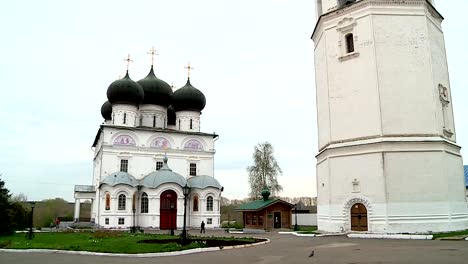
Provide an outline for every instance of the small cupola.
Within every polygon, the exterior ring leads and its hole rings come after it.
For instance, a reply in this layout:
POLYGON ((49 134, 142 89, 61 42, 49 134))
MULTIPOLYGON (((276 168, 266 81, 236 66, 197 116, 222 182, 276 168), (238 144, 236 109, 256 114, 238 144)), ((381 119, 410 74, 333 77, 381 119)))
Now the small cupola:
POLYGON ((267 187, 265 186, 261 193, 262 196, 264 201, 268 201, 269 199, 270 194, 271 194, 267 187))

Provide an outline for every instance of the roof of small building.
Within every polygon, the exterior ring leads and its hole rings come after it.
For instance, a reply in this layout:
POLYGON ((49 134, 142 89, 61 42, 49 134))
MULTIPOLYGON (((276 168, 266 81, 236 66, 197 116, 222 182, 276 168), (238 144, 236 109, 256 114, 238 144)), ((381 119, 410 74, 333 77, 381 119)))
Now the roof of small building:
POLYGON ((468 165, 464 165, 464 173, 465 185, 467 189, 468 187, 468 165))
POLYGON ((141 185, 150 188, 156 188, 161 185, 167 183, 174 183, 179 185, 182 187, 186 185, 187 183, 186 179, 181 175, 175 172, 174 172, 168 167, 167 162, 167 158, 165 158, 164 161, 163 166, 157 171, 151 173, 144 177, 141 181, 141 185))
POLYGON ((209 187, 215 187, 213 188, 221 189, 222 187, 220 183, 213 177, 204 175, 198 175, 200 176, 195 176, 188 179, 188 185, 193 188, 198 188, 203 189, 209 187))
POLYGON ((114 186, 119 184, 123 184, 135 187, 136 186, 138 185, 138 181, 133 176, 126 172, 119 171, 105 177, 101 184, 107 184, 111 186, 114 186))
POLYGON ((239 211, 257 211, 262 209, 271 205, 279 202, 287 205, 291 207, 292 209, 293 205, 280 199, 270 199, 266 200, 262 199, 261 200, 257 200, 252 202, 240 205, 239 207, 234 210, 239 211))

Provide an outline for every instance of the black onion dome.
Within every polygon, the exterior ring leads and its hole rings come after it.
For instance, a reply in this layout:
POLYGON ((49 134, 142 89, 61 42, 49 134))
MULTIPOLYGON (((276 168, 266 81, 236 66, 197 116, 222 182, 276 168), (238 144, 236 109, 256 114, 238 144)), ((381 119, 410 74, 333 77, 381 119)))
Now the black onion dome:
POLYGON ((164 81, 156 77, 153 70, 153 65, 149 73, 145 78, 136 82, 144 89, 144 95, 143 104, 154 104, 163 106, 167 107, 171 103, 171 99, 173 95, 172 88, 164 81))
POLYGON ((112 106, 110 102, 108 101, 107 101, 102 105, 101 109, 101 113, 102 117, 106 120, 111 120, 112 114, 112 106))
POLYGON ((167 107, 167 124, 170 125, 176 125, 176 114, 174 109, 172 105, 169 105, 168 109, 167 107))
POLYGON ((179 89, 174 92, 172 103, 176 112, 179 111, 189 110, 190 111, 202 111, 206 104, 206 99, 203 93, 191 85, 190 80, 188 78, 186 85, 179 89))
POLYGON ((130 79, 129 75, 128 70, 124 78, 114 81, 109 87, 107 91, 107 95, 108 101, 112 104, 118 103, 138 105, 143 101, 144 95, 144 91, 142 87, 137 83, 130 79))

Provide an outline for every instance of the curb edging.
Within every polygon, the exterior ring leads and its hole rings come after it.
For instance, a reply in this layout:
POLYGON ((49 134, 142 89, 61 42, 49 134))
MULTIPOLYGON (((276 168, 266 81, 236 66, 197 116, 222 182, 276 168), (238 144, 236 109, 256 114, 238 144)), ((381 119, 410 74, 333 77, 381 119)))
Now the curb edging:
POLYGON ((266 238, 256 238, 259 239, 267 239, 265 241, 249 244, 233 246, 219 247, 199 248, 191 249, 180 251, 167 252, 153 253, 139 253, 135 254, 115 253, 92 252, 88 251, 73 251, 65 250, 43 249, 0 249, 0 252, 19 253, 44 253, 55 254, 53 253, 76 255, 104 256, 129 257, 154 257, 175 256, 191 254, 196 253, 217 251, 233 249, 244 248, 256 246, 265 244, 270 243, 270 239, 266 238))

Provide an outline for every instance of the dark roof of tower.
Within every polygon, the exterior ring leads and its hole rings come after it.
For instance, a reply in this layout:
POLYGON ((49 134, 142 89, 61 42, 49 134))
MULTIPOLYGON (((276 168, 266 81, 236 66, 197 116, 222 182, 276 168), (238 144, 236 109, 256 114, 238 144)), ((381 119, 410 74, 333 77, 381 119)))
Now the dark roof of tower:
POLYGON ((101 109, 101 113, 102 117, 106 120, 111 120, 112 114, 112 106, 110 102, 108 101, 107 101, 102 105, 101 109))
POLYGON ((171 99, 173 95, 172 88, 164 81, 156 77, 154 72, 152 65, 150 71, 146 77, 136 82, 144 89, 144 95, 143 104, 154 104, 163 106, 167 107, 171 103, 171 99))
POLYGON ((197 111, 201 112, 204 108, 206 104, 206 99, 203 93, 195 87, 191 85, 189 77, 186 84, 182 87, 174 92, 172 105, 173 105, 176 112, 185 110, 192 111, 197 111))
POLYGON ((107 95, 108 101, 112 104, 120 103, 123 104, 128 104, 139 105, 143 101, 144 95, 144 91, 142 87, 137 83, 130 79, 129 75, 127 70, 126 75, 121 79, 114 81, 109 87, 107 91, 107 95))

